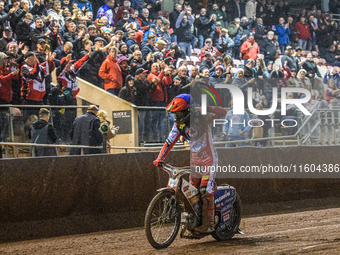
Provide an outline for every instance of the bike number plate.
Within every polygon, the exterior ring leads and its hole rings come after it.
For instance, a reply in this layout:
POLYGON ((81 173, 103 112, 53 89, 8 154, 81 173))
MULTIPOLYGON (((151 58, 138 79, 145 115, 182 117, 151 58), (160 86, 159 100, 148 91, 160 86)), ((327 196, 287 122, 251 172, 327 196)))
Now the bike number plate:
POLYGON ((172 188, 177 186, 178 182, 179 179, 175 178, 177 179, 170 179, 168 183, 168 187, 171 187, 172 188))

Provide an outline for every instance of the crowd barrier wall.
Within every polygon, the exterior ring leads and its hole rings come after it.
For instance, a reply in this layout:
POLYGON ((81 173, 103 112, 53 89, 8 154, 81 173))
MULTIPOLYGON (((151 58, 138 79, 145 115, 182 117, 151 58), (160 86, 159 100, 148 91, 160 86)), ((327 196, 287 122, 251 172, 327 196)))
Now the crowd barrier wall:
MULTIPOLYGON (((152 162, 157 156, 157 152, 139 152, 134 153, 36 158, 10 159, 1 160, 0 169, 0 242, 30 239, 34 238, 136 227, 142 226, 146 209, 157 189, 166 186, 168 176, 165 172, 153 166, 152 162)), ((244 205, 258 203, 271 203, 283 201, 336 197, 340 197, 340 179, 217 179, 218 184, 228 183, 236 187, 244 205)), ((293 164, 301 162, 339 163, 338 155, 339 147, 330 146, 328 147, 254 148, 249 147, 230 149, 218 149, 219 157, 229 163, 236 166, 244 164, 259 164, 263 162, 274 164, 293 164)), ((171 152, 166 161, 176 166, 184 166, 189 165, 189 150, 171 152)))

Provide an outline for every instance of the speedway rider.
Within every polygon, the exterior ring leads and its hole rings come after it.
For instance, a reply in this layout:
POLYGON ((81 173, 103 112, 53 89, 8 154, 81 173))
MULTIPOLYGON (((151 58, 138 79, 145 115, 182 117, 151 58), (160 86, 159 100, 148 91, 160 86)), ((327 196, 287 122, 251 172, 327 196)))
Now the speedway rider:
MULTIPOLYGON (((192 112, 192 120, 195 125, 190 126, 190 104, 191 98, 189 94, 180 94, 173 99, 167 107, 166 110, 175 114, 175 122, 171 131, 164 145, 157 158, 153 163, 155 166, 159 166, 160 161, 164 160, 172 148, 176 143, 178 139, 182 136, 187 140, 190 146, 191 154, 191 165, 194 166, 207 167, 216 166, 218 162, 217 152, 213 144, 211 128, 211 123, 213 119, 217 119, 225 116, 227 112, 225 109, 218 107, 209 107, 207 115, 201 115, 199 111, 192 112)), ((202 225, 195 228, 195 231, 203 233, 213 232, 215 223, 214 220, 215 209, 214 200, 214 186, 215 172, 207 171, 203 173, 200 183, 196 183, 193 175, 190 176, 190 180, 193 185, 199 188, 203 202, 202 207, 202 225)))

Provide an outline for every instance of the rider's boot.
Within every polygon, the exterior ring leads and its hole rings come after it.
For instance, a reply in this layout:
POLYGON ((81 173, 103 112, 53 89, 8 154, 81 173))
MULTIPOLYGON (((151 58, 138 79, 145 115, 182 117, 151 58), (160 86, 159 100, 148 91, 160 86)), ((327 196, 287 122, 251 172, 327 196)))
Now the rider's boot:
POLYGON ((197 227, 193 230, 203 233, 209 233, 214 231, 214 226, 215 224, 214 219, 215 209, 214 198, 214 194, 212 193, 205 193, 202 197, 202 225, 198 227, 197 227))

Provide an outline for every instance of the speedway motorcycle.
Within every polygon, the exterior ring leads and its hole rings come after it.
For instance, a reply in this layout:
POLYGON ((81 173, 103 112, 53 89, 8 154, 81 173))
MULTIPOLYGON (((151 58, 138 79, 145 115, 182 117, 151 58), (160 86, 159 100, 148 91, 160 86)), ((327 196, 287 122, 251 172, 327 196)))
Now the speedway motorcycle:
POLYGON ((194 238, 198 239, 211 234, 216 240, 221 241, 229 240, 237 233, 243 234, 239 229, 242 208, 241 204, 241 200, 234 187, 226 184, 216 187, 214 192, 215 204, 215 224, 214 231, 209 233, 202 233, 195 231, 195 227, 201 225, 201 208, 202 202, 199 190, 187 181, 190 174, 196 172, 189 167, 180 168, 176 168, 161 161, 161 165, 164 171, 168 173, 169 179, 167 187, 159 189, 157 195, 153 198, 148 207, 145 218, 145 229, 147 238, 149 242, 154 248, 159 249, 168 247, 175 239, 179 231, 181 238, 194 238))

